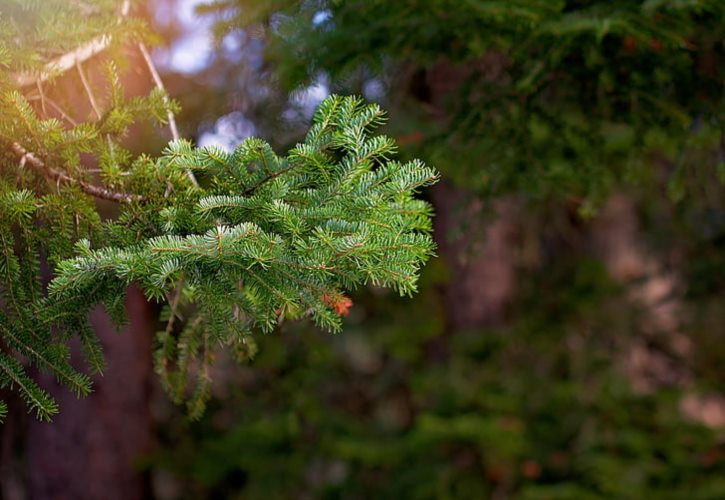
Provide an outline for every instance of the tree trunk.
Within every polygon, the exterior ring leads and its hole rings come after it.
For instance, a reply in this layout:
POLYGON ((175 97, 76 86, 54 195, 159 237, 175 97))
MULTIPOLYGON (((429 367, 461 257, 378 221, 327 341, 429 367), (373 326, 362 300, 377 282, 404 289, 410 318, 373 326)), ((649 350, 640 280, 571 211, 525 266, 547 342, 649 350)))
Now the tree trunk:
POLYGON ((106 312, 100 307, 93 311, 90 320, 103 345, 107 363, 105 375, 95 377, 93 394, 78 401, 66 388, 59 386, 48 374, 40 377, 41 383, 60 403, 60 412, 51 423, 29 422, 25 454, 26 491, 28 499, 75 499, 131 500, 148 497, 148 483, 137 467, 137 461, 150 451, 152 440, 152 423, 149 405, 151 385, 151 344, 155 328, 155 312, 140 290, 134 287, 129 290, 126 302, 129 323, 120 333, 115 330, 106 312))
POLYGON ((454 329, 460 329, 496 325, 504 321, 506 311, 515 295, 515 254, 514 250, 515 222, 514 204, 506 200, 493 201, 490 214, 485 213, 482 202, 475 198, 469 201, 464 190, 444 181, 432 189, 433 202, 436 210, 435 231, 440 255, 446 262, 450 273, 449 282, 444 291, 444 299, 449 316, 449 324, 454 329))
POLYGON ((613 279, 626 287, 628 300, 639 309, 641 314, 637 323, 638 335, 631 342, 622 364, 635 391, 642 393, 651 393, 664 386, 684 388, 691 385, 694 379, 688 364, 692 349, 691 340, 681 332, 681 324, 686 311, 681 299, 682 295, 681 279, 676 269, 668 269, 661 257, 647 247, 642 238, 635 202, 625 194, 615 194, 607 202, 594 222, 592 229, 592 240, 595 252, 603 261, 613 279), (652 344, 659 344, 655 349, 652 344))
MULTIPOLYGON (((439 247, 439 253, 450 271, 449 282, 444 292, 449 325, 453 330, 498 325, 504 321, 506 312, 516 293, 515 237, 516 233, 516 204, 512 199, 503 197, 485 203, 477 196, 471 196, 463 186, 455 186, 444 177, 443 181, 431 189, 432 199, 436 212, 434 233, 439 247)), ((450 108, 448 100, 459 88, 474 68, 481 70, 484 78, 492 81, 504 78, 506 62, 500 54, 492 52, 475 63, 466 66, 441 60, 411 80, 411 94, 419 100, 426 103, 436 119, 446 122, 450 108)))

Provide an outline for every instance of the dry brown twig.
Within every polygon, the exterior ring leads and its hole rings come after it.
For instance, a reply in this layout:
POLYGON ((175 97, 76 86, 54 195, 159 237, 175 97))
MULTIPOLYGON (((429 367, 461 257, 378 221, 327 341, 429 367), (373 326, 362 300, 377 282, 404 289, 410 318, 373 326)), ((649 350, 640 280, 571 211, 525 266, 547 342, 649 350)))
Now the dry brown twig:
MULTIPOLYGON (((15 74, 13 79, 18 87, 24 87, 35 84, 39 92, 43 113, 47 102, 73 126, 78 124, 55 103, 45 96, 42 87, 42 83, 53 76, 67 71, 74 67, 77 69, 83 86, 96 117, 100 119, 102 114, 82 65, 85 61, 107 49, 111 45, 112 37, 105 34, 95 38, 73 50, 50 61, 38 73, 22 72, 15 74)), ((143 199, 138 195, 115 192, 74 178, 62 171, 49 166, 18 143, 14 142, 11 146, 12 151, 18 156, 22 165, 28 165, 41 174, 57 182, 76 185, 88 194, 98 198, 121 202, 127 202, 143 199)), ((164 101, 167 106, 167 119, 173 141, 178 141, 180 137, 174 114, 162 80, 145 44, 139 41, 138 46, 156 87, 164 92, 164 101)), ((120 9, 119 22, 128 15, 130 8, 130 0, 124 0, 120 9)), ((193 185, 198 187, 198 181, 191 170, 187 169, 186 173, 193 185)))
POLYGON ((21 167, 28 166, 43 176, 59 183, 74 185, 78 186, 85 193, 97 198, 122 203, 128 203, 141 200, 142 196, 121 192, 117 192, 100 187, 72 177, 62 171, 48 165, 31 152, 29 152, 22 146, 19 143, 15 142, 10 145, 11 150, 19 159, 21 167))
POLYGON ((84 70, 80 62, 76 62, 76 68, 78 72, 83 86, 88 98, 90 104, 98 120, 102 119, 102 114, 100 108, 96 99, 84 70))

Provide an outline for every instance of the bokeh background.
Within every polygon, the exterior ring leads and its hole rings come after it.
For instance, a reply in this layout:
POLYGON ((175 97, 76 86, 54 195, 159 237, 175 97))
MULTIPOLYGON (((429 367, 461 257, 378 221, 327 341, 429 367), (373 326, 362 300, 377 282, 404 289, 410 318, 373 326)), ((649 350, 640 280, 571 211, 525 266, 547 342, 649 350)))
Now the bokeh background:
MULTIPOLYGON (((110 368, 97 393, 103 395, 108 380, 129 380, 130 400, 91 402, 97 410, 74 413, 70 398, 56 427, 11 418, 4 438, 3 495, 8 498, 65 498, 69 488, 55 458, 63 454, 90 491, 109 491, 107 498, 210 499, 344 498, 725 499, 725 140, 724 136, 725 6, 720 1, 632 0, 347 0, 341 1, 231 0, 209 5, 196 0, 155 0, 145 3, 147 20, 160 35, 154 54, 170 94, 181 104, 180 131, 198 144, 233 148, 249 135, 261 136, 282 152, 302 137, 316 104, 331 93, 360 94, 390 111, 386 132, 399 140, 401 158, 419 157, 441 170, 444 181, 423 194, 435 206, 438 255, 423 271, 419 293, 411 300, 374 287, 356 292, 342 335, 325 334, 306 323, 284 324, 277 333, 259 337, 257 357, 242 367, 218 352, 212 400, 202 420, 192 422, 166 398, 153 379, 147 331, 156 329, 154 311, 138 309, 131 327, 141 338, 135 351, 118 354, 107 342, 123 342, 134 335, 106 340, 110 368), (120 410, 120 420, 94 431, 116 436, 98 449, 83 432, 96 415, 120 410), (113 454, 135 438, 142 452, 113 454), (65 445, 53 448, 55 436, 75 428, 65 445)), ((130 139, 137 151, 158 152, 168 139, 164 130, 139 125, 130 139)))

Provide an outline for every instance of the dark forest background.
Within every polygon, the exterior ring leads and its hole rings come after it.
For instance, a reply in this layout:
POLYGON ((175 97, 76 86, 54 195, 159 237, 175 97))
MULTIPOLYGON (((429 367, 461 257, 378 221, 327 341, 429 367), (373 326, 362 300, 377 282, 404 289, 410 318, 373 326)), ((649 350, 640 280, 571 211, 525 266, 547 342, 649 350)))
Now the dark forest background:
MULTIPOLYGON (((412 300, 373 287, 356 293, 342 334, 328 335, 305 323, 289 323, 273 334, 257 337, 257 357, 242 367, 219 351, 212 400, 203 418, 193 423, 163 395, 151 371, 150 339, 158 311, 134 294, 129 297, 130 325, 119 336, 100 315, 95 326, 102 331, 110 368, 91 397, 80 402, 66 394, 60 415, 52 426, 11 414, 3 431, 2 493, 4 498, 488 498, 559 499, 614 498, 725 498, 725 191, 724 86, 725 66, 725 6, 721 1, 465 0, 224 1, 192 11, 193 1, 156 0, 147 4, 147 19, 162 36, 156 52, 168 90, 184 109, 178 118, 183 136, 231 148, 249 134, 261 136, 283 152, 301 138, 316 102, 329 93, 359 94, 390 111, 386 132, 398 140, 401 158, 419 157, 441 170, 444 181, 423 194, 434 204, 438 255, 424 270, 418 294, 412 300)), ((159 151, 169 137, 150 126, 138 126, 130 139, 137 151, 159 151)))

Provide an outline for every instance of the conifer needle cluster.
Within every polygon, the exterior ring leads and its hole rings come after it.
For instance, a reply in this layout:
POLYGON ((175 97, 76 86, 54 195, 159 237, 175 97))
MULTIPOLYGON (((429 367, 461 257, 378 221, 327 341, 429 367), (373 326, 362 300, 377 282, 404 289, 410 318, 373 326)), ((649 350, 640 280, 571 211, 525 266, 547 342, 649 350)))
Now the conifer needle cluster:
POLYGON ((338 332, 348 301, 344 293, 366 284, 395 288, 401 295, 414 293, 419 269, 433 252, 430 205, 414 196, 418 190, 437 181, 437 172, 416 160, 406 163, 394 161, 395 141, 374 131, 384 122, 384 111, 355 97, 330 97, 319 106, 305 139, 284 156, 278 156, 266 142, 252 137, 230 152, 214 148, 198 148, 183 139, 173 141, 158 157, 133 157, 121 143, 129 126, 145 118, 164 124, 176 106, 160 87, 143 97, 127 98, 116 68, 120 51, 106 55, 103 89, 93 88, 84 70, 85 56, 76 49, 91 40, 143 45, 144 29, 138 22, 119 14, 114 3, 99 1, 91 5, 66 3, 51 17, 48 10, 57 2, 3 6, 2 28, 23 23, 61 23, 85 8, 94 8, 81 32, 63 35, 63 44, 77 60, 65 73, 53 74, 63 56, 39 40, 13 38, 9 27, 0 38, 0 141, 4 149, 0 161, 0 385, 16 390, 40 419, 49 419, 59 410, 55 402, 29 375, 31 366, 49 372, 80 396, 91 392, 91 378, 71 367, 68 340, 78 337, 91 374, 103 371, 103 352, 87 321, 88 312, 101 303, 117 322, 123 322, 125 289, 138 284, 150 300, 165 301, 165 328, 158 334, 155 367, 176 401, 188 401, 190 414, 198 417, 209 394, 209 370, 214 350, 223 345, 244 358, 254 354, 253 332, 269 332, 285 319, 309 317, 324 329, 338 332), (62 85, 69 72, 75 72, 90 102, 91 116, 78 117, 64 107, 62 85), (115 203, 115 217, 101 218, 98 201, 115 203))

